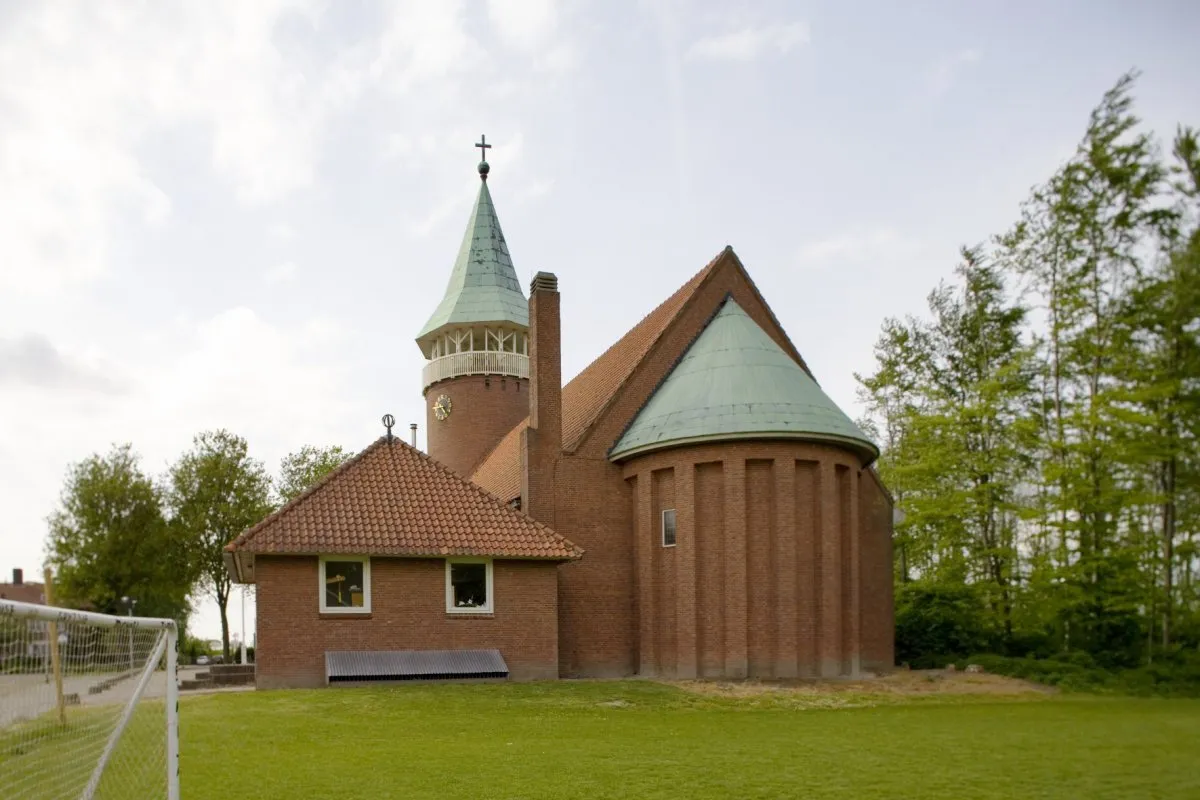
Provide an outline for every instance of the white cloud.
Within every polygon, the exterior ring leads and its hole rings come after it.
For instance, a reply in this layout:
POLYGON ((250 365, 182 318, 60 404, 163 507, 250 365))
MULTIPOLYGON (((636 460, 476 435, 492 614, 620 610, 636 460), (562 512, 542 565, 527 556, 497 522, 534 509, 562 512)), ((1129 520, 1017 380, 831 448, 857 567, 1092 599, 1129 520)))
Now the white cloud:
POLYGON ((279 242, 288 242, 295 238, 296 233, 294 228, 286 222, 280 222, 272 225, 268 230, 268 236, 273 240, 279 242))
POLYGON ((180 125, 194 125, 210 133, 207 143, 210 164, 245 204, 267 203, 312 182, 316 149, 325 117, 347 99, 344 85, 313 80, 276 42, 276 26, 285 18, 311 16, 317 0, 273 0, 251 3, 217 1, 185 4, 31 4, 9 15, 0 31, 0 103, 5 119, 0 141, 0 288, 46 291, 104 273, 112 222, 132 211, 146 224, 161 223, 170 214, 171 201, 139 160, 139 152, 150 136, 167 134, 180 125))
POLYGON ((966 48, 940 60, 929 70, 926 76, 926 87, 929 94, 934 97, 942 96, 950 90, 964 68, 977 63, 982 59, 982 52, 973 48, 966 48))
POLYGON ((557 22, 556 5, 555 0, 487 0, 489 19, 493 27, 507 44, 524 49, 539 48, 554 32, 557 22))
POLYGON ((298 271, 296 263, 290 261, 286 261, 278 264, 268 270, 264 276, 264 280, 269 284, 277 284, 292 281, 295 277, 298 271))
POLYGON ((689 47, 686 56, 691 59, 738 61, 751 61, 769 53, 784 54, 796 46, 806 44, 810 41, 810 29, 806 22, 793 22, 760 26, 747 26, 720 34, 700 38, 689 47))
POLYGON ((31 333, 17 338, 0 340, 0 387, 33 390, 48 389, 58 391, 119 393, 122 389, 121 383, 104 365, 94 364, 72 353, 65 353, 44 335, 31 333))

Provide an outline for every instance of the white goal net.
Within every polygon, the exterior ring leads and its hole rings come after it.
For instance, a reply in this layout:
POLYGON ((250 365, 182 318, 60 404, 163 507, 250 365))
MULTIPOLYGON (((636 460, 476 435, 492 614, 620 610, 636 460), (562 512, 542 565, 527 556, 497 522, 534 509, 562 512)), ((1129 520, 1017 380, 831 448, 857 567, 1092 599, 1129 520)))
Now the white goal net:
POLYGON ((0 600, 0 797, 10 800, 65 798, 178 798, 178 745, 175 623, 171 620, 113 616, 0 600))

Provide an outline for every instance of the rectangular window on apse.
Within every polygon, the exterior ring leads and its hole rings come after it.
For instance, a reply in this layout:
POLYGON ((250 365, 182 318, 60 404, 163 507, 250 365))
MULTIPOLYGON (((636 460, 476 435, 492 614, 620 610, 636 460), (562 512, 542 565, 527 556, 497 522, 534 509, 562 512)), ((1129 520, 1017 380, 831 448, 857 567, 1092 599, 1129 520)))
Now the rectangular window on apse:
POLYGON ((676 513, 675 509, 668 509, 662 511, 662 545, 666 547, 676 546, 676 513))

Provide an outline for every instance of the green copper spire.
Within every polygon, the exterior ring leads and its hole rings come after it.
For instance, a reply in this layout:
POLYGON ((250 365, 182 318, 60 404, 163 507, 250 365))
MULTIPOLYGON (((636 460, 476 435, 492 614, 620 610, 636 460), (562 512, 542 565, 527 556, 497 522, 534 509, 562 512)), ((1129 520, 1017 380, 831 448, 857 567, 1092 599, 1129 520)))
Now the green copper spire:
POLYGON ((730 297, 650 398, 609 454, 615 460, 643 452, 681 444, 744 438, 786 438, 836 443, 854 450, 868 462, 879 456, 877 447, 818 386, 819 385, 730 297))
MULTIPOLYGON (((504 323, 528 327, 528 305, 519 283, 496 213, 487 183, 488 166, 486 160, 479 164, 481 183, 478 196, 453 267, 444 297, 416 338, 425 350, 422 340, 444 328, 487 323, 504 323)), ((485 142, 475 146, 491 148, 485 142)))

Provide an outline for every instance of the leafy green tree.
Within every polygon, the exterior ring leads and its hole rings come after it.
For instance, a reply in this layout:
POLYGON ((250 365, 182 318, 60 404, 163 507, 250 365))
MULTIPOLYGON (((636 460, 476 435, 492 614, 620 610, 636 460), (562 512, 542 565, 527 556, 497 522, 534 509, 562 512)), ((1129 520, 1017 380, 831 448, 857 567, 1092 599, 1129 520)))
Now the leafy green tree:
MULTIPOLYGON (((928 344, 925 328, 918 320, 911 318, 903 321, 888 317, 875 346, 876 371, 869 375, 854 374, 859 384, 858 396, 866 409, 866 415, 860 422, 861 427, 880 442, 885 456, 879 463, 880 475, 889 487, 898 508, 905 509, 909 506, 908 487, 905 473, 906 455, 914 452, 913 438, 907 435, 921 398, 919 364, 925 360, 928 344)), ((902 523, 896 527, 894 539, 898 580, 903 583, 910 581, 914 569, 919 570, 928 563, 925 541, 912 537, 910 524, 902 523)))
POLYGON ((137 615, 171 617, 185 625, 188 609, 188 596, 194 581, 186 542, 174 536, 163 518, 160 491, 142 471, 131 445, 114 446, 106 455, 96 454, 70 466, 58 508, 48 517, 47 562, 54 568, 56 600, 65 604, 89 607, 105 613, 124 614, 130 609, 123 598, 135 599, 137 615))
MULTIPOLYGON (((988 246, 966 250, 954 281, 933 291, 925 317, 885 321, 876 349, 875 372, 858 377, 868 425, 883 445, 879 469, 907 517, 895 528, 898 579, 945 606, 961 587, 982 604, 987 630, 1000 633, 992 643, 1015 655, 1068 651, 1111 668, 1157 658, 1171 664, 1183 646, 1200 646, 1200 401, 1200 142, 1191 128, 1179 127, 1170 165, 1133 113, 1133 73, 1121 77, 1093 111, 1075 155, 1030 193, 1014 226, 988 246)), ((903 587, 898 596, 898 638, 904 610, 908 647, 948 647, 917 636, 923 622, 903 587)))
POLYGON ((249 457, 246 440, 225 430, 203 432, 194 438, 193 448, 182 456, 170 469, 168 477, 167 503, 172 515, 171 524, 188 543, 200 584, 215 600, 220 611, 223 651, 226 661, 231 656, 227 608, 232 582, 224 562, 224 547, 243 531, 263 519, 273 509, 270 500, 271 480, 261 463, 249 457))
POLYGON ((1038 430, 1029 412, 1032 389, 1031 351, 1022 334, 1025 310, 1007 300, 1002 274, 978 248, 963 249, 957 285, 942 284, 929 298, 931 322, 911 321, 902 328, 889 320, 876 347, 878 366, 876 373, 860 380, 870 410, 884 409, 890 436, 885 442, 881 473, 904 493, 903 576, 913 570, 924 579, 954 583, 977 582, 990 587, 985 594, 1011 637, 1021 487, 1032 464, 1029 454, 1038 430), (889 410, 903 395, 903 413, 889 410))
POLYGON ((341 446, 336 445, 322 448, 306 444, 301 450, 289 454, 281 461, 280 474, 276 484, 276 489, 283 503, 289 502, 315 484, 351 457, 341 446))

